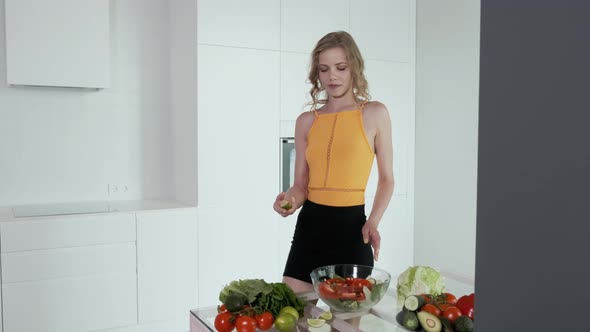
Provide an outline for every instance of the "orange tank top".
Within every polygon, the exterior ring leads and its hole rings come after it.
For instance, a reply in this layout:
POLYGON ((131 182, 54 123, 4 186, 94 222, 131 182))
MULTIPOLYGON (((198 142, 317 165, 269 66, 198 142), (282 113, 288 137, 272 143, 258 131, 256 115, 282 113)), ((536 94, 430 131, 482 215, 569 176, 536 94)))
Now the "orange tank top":
POLYGON ((309 167, 308 199, 316 203, 331 206, 351 206, 365 204, 365 190, 374 159, 374 154, 368 142, 363 123, 361 108, 353 111, 344 111, 335 113, 319 114, 314 110, 315 118, 309 131, 307 139, 306 159, 309 167))

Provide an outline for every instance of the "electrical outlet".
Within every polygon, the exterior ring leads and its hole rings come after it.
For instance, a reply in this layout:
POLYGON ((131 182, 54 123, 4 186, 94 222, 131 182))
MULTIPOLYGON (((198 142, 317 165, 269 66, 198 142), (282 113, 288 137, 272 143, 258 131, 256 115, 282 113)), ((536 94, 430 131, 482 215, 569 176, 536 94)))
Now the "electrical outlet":
POLYGON ((112 199, 122 199, 126 198, 126 196, 129 190, 129 187, 125 184, 108 184, 108 197, 112 199))

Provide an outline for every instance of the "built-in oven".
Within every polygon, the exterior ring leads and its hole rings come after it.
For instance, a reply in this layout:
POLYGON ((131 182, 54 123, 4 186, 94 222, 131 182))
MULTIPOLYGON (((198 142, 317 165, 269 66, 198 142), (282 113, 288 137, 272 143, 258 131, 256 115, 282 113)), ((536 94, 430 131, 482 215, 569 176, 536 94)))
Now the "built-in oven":
POLYGON ((286 192, 293 184, 294 180, 295 158, 295 141, 293 137, 280 137, 280 179, 279 183, 281 191, 286 192))

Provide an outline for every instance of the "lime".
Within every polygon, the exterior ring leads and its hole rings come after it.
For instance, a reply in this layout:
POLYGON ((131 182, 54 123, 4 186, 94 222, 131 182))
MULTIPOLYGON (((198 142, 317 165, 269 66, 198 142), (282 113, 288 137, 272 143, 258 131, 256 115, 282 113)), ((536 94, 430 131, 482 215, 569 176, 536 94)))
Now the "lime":
POLYGON ((292 207, 292 203, 287 200, 284 200, 280 201, 280 207, 286 210, 290 210, 292 207))
POLYGON ((296 321, 299 319, 299 314, 297 310, 294 307, 290 306, 286 306, 280 309, 279 315, 286 313, 290 314, 294 317, 296 321))
POLYGON ((320 327, 324 325, 326 321, 327 320, 321 319, 308 318, 307 321, 308 325, 311 327, 320 327))
POLYGON ((333 317, 332 313, 330 311, 326 311, 324 312, 317 318, 327 320, 331 320, 333 317))
POLYGON ((274 324, 275 328, 280 332, 290 332, 294 329, 296 325, 296 321, 297 321, 294 316, 289 313, 280 313, 275 319, 274 324))

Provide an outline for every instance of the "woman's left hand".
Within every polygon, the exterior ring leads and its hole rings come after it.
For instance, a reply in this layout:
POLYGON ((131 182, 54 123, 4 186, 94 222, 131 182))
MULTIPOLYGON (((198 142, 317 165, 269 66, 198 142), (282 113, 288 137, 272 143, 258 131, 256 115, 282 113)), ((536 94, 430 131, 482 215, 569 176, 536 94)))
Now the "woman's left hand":
POLYGON ((374 260, 377 261, 379 256, 380 244, 381 238, 378 229, 377 231, 377 226, 370 222, 366 222, 362 228, 362 232, 364 243, 370 243, 373 248, 374 256, 374 260))

